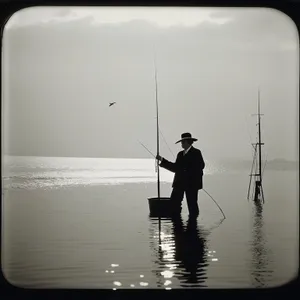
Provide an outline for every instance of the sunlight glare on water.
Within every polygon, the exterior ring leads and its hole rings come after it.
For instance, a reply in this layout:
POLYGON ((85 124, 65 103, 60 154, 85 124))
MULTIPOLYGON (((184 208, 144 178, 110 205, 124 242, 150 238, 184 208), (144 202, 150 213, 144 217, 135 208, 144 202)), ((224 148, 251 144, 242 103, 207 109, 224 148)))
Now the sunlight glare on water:
MULTIPOLYGON (((52 189, 75 186, 106 185, 112 185, 128 183, 152 183, 157 181, 157 176, 152 159, 126 159, 82 158, 67 158, 17 157, 5 156, 6 166, 4 180, 4 184, 7 188, 28 189, 35 189, 39 188, 52 189)), ((205 175, 223 172, 224 170, 211 162, 206 162, 205 175)), ((165 170, 161 170, 161 183, 171 183, 173 179, 173 174, 165 170)))
MULTIPOLYGON (((203 192, 199 192, 200 215, 196 223, 189 220, 185 198, 183 202, 182 218, 178 220, 150 218, 147 198, 157 194, 156 175, 153 160, 53 158, 33 157, 6 157, 3 169, 3 248, 2 255, 4 272, 9 281, 18 286, 38 288, 106 288, 115 290, 125 288, 158 288, 170 290, 176 288, 216 288, 271 287, 285 283, 296 274, 298 262, 298 205, 297 174, 294 170, 276 171, 266 171, 264 182, 266 202, 263 207, 257 207, 246 199, 250 169, 226 167, 208 162, 204 178, 204 187, 224 210, 226 220, 221 221, 222 215, 215 203, 203 192), (162 228, 159 233, 159 221, 162 228)), ((171 192, 173 174, 162 171, 161 193, 168 196, 171 192)))

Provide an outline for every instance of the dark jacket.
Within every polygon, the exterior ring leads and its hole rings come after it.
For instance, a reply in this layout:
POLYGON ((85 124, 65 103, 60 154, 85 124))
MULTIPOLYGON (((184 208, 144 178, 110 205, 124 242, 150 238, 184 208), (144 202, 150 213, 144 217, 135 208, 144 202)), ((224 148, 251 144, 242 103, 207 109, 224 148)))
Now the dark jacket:
POLYGON ((187 188, 198 189, 198 190, 203 188, 203 170, 205 166, 201 151, 193 147, 191 147, 187 154, 183 155, 184 151, 180 151, 177 156, 175 163, 169 161, 163 158, 160 164, 160 166, 170 171, 175 173, 175 174, 172 186, 173 188, 177 187, 186 189, 187 188))

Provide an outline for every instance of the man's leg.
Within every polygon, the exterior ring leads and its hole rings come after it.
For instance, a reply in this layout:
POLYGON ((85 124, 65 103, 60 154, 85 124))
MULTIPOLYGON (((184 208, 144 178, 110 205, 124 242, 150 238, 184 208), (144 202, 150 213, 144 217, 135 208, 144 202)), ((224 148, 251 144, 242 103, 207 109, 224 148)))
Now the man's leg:
POLYGON ((173 188, 170 199, 172 202, 172 213, 175 214, 180 214, 182 209, 182 202, 184 194, 184 190, 179 188, 173 188))
POLYGON ((198 198, 198 190, 196 189, 189 189, 185 191, 186 195, 188 208, 189 212, 189 216, 193 217, 197 217, 199 215, 198 198))

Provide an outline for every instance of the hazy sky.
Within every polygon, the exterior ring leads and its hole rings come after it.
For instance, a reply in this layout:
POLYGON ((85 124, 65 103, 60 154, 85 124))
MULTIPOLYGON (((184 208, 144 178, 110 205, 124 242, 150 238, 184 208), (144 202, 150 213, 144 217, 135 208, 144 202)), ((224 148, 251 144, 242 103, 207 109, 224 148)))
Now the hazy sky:
MULTIPOLYGON (((11 17, 4 31, 3 44, 3 75, 4 153, 14 155, 106 157, 150 157, 144 148, 137 143, 139 139, 155 153, 156 147, 155 92, 153 56, 155 51, 158 76, 159 119, 162 132, 173 152, 181 150, 179 145, 174 144, 183 132, 191 132, 199 141, 195 144, 207 159, 236 158, 252 159, 251 142, 255 142, 257 130, 256 118, 252 116, 257 110, 258 86, 261 90, 262 136, 265 143, 264 152, 270 158, 298 159, 298 102, 299 62, 298 35, 296 27, 290 18, 278 11, 270 9, 162 8, 92 8, 44 7, 21 10, 11 17), (109 108, 108 103, 114 101, 118 103, 109 108)), ((173 159, 162 137, 161 142, 161 155, 173 159)))

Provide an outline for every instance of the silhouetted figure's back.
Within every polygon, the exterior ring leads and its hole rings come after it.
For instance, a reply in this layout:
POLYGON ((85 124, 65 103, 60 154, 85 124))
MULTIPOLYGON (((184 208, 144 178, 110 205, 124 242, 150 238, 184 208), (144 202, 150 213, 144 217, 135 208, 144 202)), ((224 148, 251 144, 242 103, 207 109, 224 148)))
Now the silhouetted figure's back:
POLYGON ((172 185, 173 188, 170 199, 171 203, 172 214, 176 215, 181 213, 184 194, 186 195, 187 204, 190 217, 191 216, 197 218, 199 214, 198 199, 198 191, 203 188, 203 170, 205 167, 205 163, 200 150, 192 146, 197 139, 193 138, 190 133, 183 133, 180 140, 175 143, 181 142, 182 147, 184 150, 179 152, 175 162, 171 162, 157 154, 156 158, 161 161, 160 162, 159 166, 175 173, 172 185))

